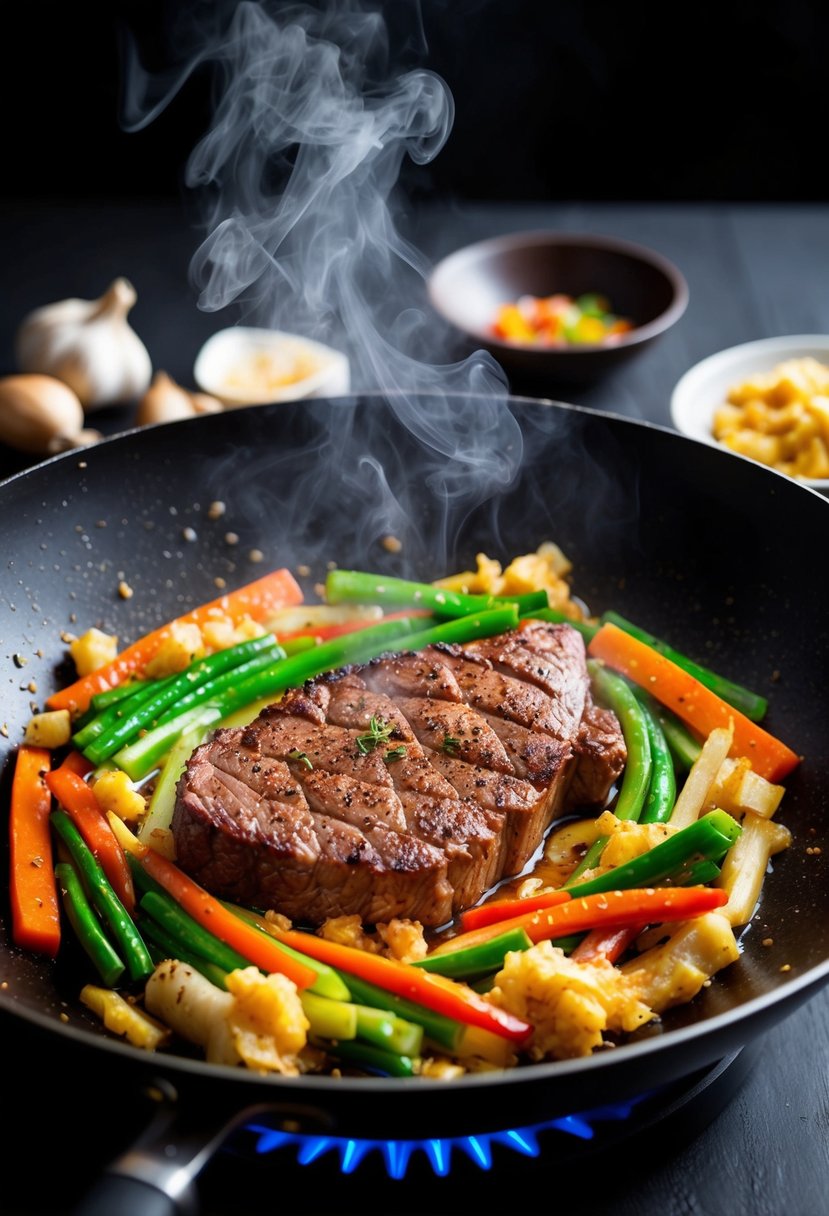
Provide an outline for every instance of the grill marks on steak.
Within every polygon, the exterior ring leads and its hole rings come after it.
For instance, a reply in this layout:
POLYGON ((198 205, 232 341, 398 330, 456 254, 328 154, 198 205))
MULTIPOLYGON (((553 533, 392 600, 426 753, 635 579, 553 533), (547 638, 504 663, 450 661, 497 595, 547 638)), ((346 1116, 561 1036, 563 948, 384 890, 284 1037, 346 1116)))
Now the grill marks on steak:
POLYGON ((571 807, 602 804, 625 763, 624 741, 615 715, 592 704, 582 636, 568 626, 534 621, 513 632, 464 647, 448 646, 390 656, 310 682, 263 711, 249 727, 218 731, 192 755, 179 784, 173 827, 179 864, 207 888, 224 898, 271 907, 302 923, 318 924, 331 915, 356 914, 368 924, 403 915, 436 927, 475 902, 501 878, 520 872, 534 854, 552 820, 571 807), (383 739, 365 742, 372 719, 383 723, 383 739))

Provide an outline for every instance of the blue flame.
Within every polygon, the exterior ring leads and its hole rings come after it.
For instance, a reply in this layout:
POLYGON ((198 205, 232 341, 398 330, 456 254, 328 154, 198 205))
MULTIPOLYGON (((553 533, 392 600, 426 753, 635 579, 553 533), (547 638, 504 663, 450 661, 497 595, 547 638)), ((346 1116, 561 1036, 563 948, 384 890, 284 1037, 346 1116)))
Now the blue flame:
POLYGON ((623 1121, 629 1118, 635 1106, 650 1095, 642 1094, 630 1100, 545 1122, 510 1130, 459 1137, 421 1140, 381 1140, 300 1134, 276 1130, 260 1124, 248 1124, 246 1130, 258 1137, 255 1149, 256 1154, 266 1154, 287 1148, 294 1148, 299 1165, 309 1165, 327 1154, 338 1154, 341 1173, 352 1174, 370 1154, 376 1154, 382 1159, 389 1177, 398 1181, 405 1176, 412 1158, 418 1154, 424 1156, 436 1176, 446 1177, 451 1169, 453 1152, 462 1153, 480 1169, 491 1170, 493 1163, 493 1148, 502 1147, 529 1158, 538 1157, 541 1151, 539 1135, 553 1130, 587 1142, 596 1135, 594 1124, 606 1121, 623 1121))

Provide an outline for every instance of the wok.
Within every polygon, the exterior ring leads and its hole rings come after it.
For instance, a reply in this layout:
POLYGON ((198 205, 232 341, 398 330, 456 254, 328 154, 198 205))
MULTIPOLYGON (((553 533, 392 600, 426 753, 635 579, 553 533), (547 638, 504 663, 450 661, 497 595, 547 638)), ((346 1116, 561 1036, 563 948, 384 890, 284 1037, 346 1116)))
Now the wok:
POLYGON ((771 699, 767 726, 805 757, 789 781, 780 817, 793 831, 793 846, 775 859, 756 917, 742 937, 743 954, 688 1006, 673 1011, 621 1047, 584 1059, 468 1076, 448 1084, 374 1078, 264 1078, 174 1054, 153 1057, 106 1034, 79 1001, 79 961, 69 944, 56 965, 25 955, 9 944, 7 899, 2 899, 0 1012, 27 1032, 61 1037, 66 1048, 122 1070, 126 1086, 162 1095, 163 1121, 117 1159, 86 1210, 176 1211, 186 1184, 230 1127, 266 1109, 273 1125, 371 1138, 418 1138, 475 1134, 541 1121, 641 1094, 720 1060, 796 1009, 829 980, 829 889, 821 856, 804 851, 826 827, 829 697, 825 600, 814 547, 829 525, 829 502, 771 470, 652 425, 561 403, 426 394, 412 397, 364 396, 255 407, 124 433, 47 461, 0 484, 0 534, 5 564, 0 613, 8 676, 3 714, 3 798, 8 799, 11 753, 32 708, 66 675, 64 631, 98 625, 127 641, 216 594, 216 578, 236 586, 277 565, 306 566, 309 594, 329 561, 428 579, 470 565, 479 549, 503 560, 554 539, 572 560, 574 590, 595 613, 610 607, 771 699), (221 519, 207 509, 216 500, 226 504, 221 519), (398 552, 383 544, 389 534, 401 542, 398 552), (121 580, 134 594, 121 599, 121 580))

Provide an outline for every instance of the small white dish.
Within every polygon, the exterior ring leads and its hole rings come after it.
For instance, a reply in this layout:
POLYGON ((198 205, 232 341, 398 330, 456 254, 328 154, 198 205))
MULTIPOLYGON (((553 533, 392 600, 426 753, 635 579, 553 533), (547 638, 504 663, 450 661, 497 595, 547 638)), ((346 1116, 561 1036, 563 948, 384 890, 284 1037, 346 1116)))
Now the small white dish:
POLYGON ((342 395, 350 392, 350 367, 348 358, 340 351, 302 336, 264 328, 233 326, 213 334, 199 351, 194 364, 194 378, 201 390, 217 398, 228 408, 316 397, 342 395))
MULTIPOLYGON (((795 359, 813 358, 829 367, 829 334, 808 334, 804 335, 788 335, 756 340, 723 350, 709 356, 686 371, 674 387, 670 403, 671 420, 677 430, 690 437, 720 448, 725 447, 713 435, 712 427, 715 410, 724 403, 729 390, 756 375, 770 372, 781 363, 795 359)), ((825 493, 829 492, 829 480, 797 478, 799 482, 825 493)))

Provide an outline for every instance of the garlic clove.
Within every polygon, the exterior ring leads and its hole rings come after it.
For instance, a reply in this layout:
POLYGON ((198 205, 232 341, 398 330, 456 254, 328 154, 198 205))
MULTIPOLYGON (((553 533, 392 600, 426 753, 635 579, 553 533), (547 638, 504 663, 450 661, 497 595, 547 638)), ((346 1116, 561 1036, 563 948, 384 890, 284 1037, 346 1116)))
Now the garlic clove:
POLYGON ((0 378, 0 441, 20 451, 35 455, 46 456, 85 441, 79 438, 84 434, 84 413, 82 405, 75 392, 60 379, 40 374, 19 374, 0 378))
POLYGON ((214 398, 202 393, 193 393, 184 389, 164 371, 159 370, 153 378, 152 382, 140 400, 136 414, 135 423, 139 426, 170 422, 192 417, 198 413, 217 412, 222 409, 221 403, 214 398))
POLYGON ((124 403, 141 395, 151 382, 152 366, 148 351, 126 318, 138 298, 135 289, 127 279, 119 277, 98 300, 66 299, 36 309, 24 318, 15 337, 16 359, 21 372, 51 375, 72 387, 86 412, 105 406, 124 403))

